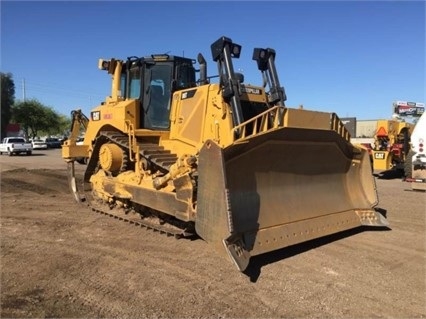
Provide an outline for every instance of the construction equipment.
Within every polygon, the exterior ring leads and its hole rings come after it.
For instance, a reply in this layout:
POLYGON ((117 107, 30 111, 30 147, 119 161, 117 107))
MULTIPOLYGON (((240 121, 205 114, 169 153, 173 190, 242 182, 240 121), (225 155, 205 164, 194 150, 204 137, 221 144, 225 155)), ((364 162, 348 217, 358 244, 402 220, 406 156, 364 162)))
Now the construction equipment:
POLYGON ((410 137, 414 127, 414 124, 398 120, 381 120, 377 121, 377 130, 374 139, 374 147, 371 151, 371 158, 374 170, 385 170, 396 169, 403 170, 407 154, 409 150, 410 137))
POLYGON ((177 237, 197 235, 215 247, 219 253, 229 256, 241 272, 247 268, 250 257, 323 236, 363 225, 386 226, 387 220, 374 209, 378 202, 376 188, 367 151, 350 143, 348 132, 336 114, 285 107, 286 94, 279 81, 275 63, 276 52, 272 49, 254 48, 253 57, 264 79, 263 87, 244 84, 242 74, 234 72, 233 59, 240 57, 241 46, 222 36, 211 45, 212 56, 218 67, 218 76, 207 77, 207 64, 202 54, 198 55, 199 70, 194 69, 195 60, 162 54, 139 58, 100 60, 99 67, 112 75, 112 92, 103 104, 92 110, 88 120, 80 111, 73 111, 72 137, 63 145, 62 156, 68 162, 70 185, 76 200, 86 202, 93 210, 177 237), (81 188, 74 169, 74 161, 79 158, 88 158, 81 188), (80 125, 87 125, 83 145, 77 145, 75 141, 80 133, 80 125))
POLYGON ((424 112, 416 123, 413 131, 411 135, 411 146, 410 150, 407 155, 405 165, 405 181, 410 182, 413 190, 426 191, 426 116, 424 112))

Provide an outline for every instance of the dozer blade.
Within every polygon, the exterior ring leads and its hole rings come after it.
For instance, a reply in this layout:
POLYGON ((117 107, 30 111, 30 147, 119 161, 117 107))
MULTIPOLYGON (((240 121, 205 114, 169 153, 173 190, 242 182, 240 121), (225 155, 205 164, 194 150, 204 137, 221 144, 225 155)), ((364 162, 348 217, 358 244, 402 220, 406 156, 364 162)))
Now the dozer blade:
POLYGON ((281 128, 274 131, 243 140, 223 149, 212 141, 206 142, 199 154, 199 174, 196 231, 204 240, 215 245, 219 250, 228 254, 241 272, 247 267, 250 256, 257 255, 362 225, 388 226, 386 219, 373 209, 378 201, 374 177, 372 176, 368 153, 362 149, 355 148, 334 131, 291 128, 281 128))

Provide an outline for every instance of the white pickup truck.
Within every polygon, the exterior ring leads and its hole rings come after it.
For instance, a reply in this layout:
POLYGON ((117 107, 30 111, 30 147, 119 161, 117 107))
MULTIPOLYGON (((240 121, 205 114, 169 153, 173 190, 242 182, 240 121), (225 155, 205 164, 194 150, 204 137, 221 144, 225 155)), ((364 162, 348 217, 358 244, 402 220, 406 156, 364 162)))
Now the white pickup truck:
POLYGON ((27 155, 31 155, 32 153, 33 147, 32 149, 32 144, 27 142, 24 138, 20 137, 6 137, 6 139, 5 137, 0 145, 0 155, 4 154, 2 153, 7 153, 10 157, 14 154, 26 153, 27 155))

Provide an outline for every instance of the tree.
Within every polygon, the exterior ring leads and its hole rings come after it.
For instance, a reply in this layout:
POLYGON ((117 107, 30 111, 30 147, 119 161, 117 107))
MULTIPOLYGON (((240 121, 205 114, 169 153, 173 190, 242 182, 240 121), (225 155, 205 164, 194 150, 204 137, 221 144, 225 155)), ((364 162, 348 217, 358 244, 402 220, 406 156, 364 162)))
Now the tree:
POLYGON ((0 131, 1 137, 6 137, 6 128, 11 118, 11 108, 14 103, 15 97, 15 87, 13 79, 11 73, 4 73, 0 72, 1 80, 1 133, 0 131))
POLYGON ((45 106, 35 99, 32 99, 24 101, 20 101, 14 104, 12 108, 12 117, 15 122, 20 124, 23 131, 28 138, 36 138, 41 132, 51 135, 59 133, 64 124, 63 123, 63 118, 52 109, 52 108, 45 106))
POLYGON ((59 117, 60 124, 59 125, 59 130, 60 134, 64 136, 68 136, 70 134, 71 122, 71 118, 72 117, 61 114, 59 117))

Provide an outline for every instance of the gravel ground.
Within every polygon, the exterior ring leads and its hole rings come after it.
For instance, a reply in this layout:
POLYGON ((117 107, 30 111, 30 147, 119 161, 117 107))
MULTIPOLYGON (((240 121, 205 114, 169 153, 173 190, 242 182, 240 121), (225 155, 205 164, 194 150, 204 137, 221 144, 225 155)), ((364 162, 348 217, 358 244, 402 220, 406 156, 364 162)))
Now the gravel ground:
MULTIPOLYGON (((391 229, 355 229, 253 258, 249 269, 244 273, 239 273, 229 261, 218 256, 208 244, 201 240, 178 240, 95 213, 73 202, 67 186, 65 165, 60 156, 60 150, 34 151, 34 156, 0 156, 1 174, 1 318, 53 317, 70 318, 212 318, 422 318, 426 318, 425 269, 425 237, 426 193, 408 191, 409 186, 396 176, 386 175, 376 178, 380 200, 379 207, 387 216, 391 229)), ((82 171, 85 166, 78 166, 78 171, 82 171)))

